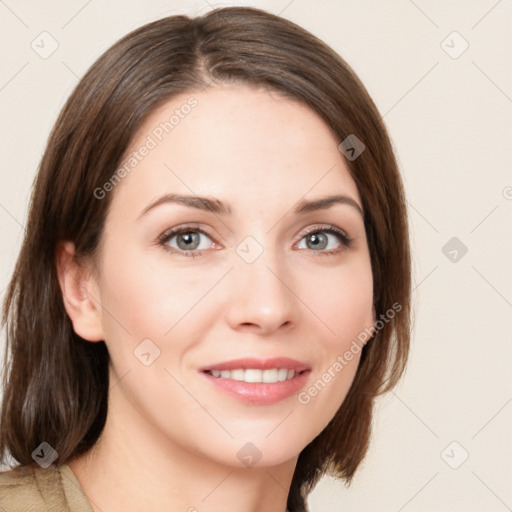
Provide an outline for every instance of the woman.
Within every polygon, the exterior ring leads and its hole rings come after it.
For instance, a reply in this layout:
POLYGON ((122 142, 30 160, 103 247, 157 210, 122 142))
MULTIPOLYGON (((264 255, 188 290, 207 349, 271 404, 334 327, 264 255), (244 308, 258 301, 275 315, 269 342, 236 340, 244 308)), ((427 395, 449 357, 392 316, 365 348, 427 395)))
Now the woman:
POLYGON ((306 497, 323 474, 330 473, 349 483, 368 448, 374 399, 394 386, 405 368, 409 343, 410 262, 405 202, 402 184, 387 132, 371 98, 350 67, 329 47, 293 23, 254 8, 220 8, 198 18, 173 16, 153 22, 125 36, 96 61, 72 93, 52 132, 35 183, 24 243, 4 304, 7 350, 0 434, 0 448, 4 463, 10 453, 20 466, 0 475, 0 504, 7 510, 169 510, 306 511, 306 497))

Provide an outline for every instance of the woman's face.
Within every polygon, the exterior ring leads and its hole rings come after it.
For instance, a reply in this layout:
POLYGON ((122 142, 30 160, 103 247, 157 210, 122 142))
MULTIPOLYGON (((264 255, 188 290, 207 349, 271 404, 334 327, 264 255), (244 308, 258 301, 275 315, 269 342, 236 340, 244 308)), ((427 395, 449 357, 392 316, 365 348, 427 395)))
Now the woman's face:
POLYGON ((110 355, 116 391, 129 406, 125 421, 145 422, 148 435, 230 466, 246 464, 272 465, 291 460, 323 430, 343 402, 355 375, 360 355, 353 340, 373 325, 371 266, 358 191, 333 135, 322 120, 308 107, 272 93, 243 86, 221 86, 176 97, 148 118, 132 142, 118 180, 104 186, 98 196, 113 194, 101 245, 96 282, 102 330, 110 355), (338 195, 341 201, 316 204, 310 202, 338 195), (234 362, 230 373, 222 364, 251 357, 257 361, 234 362), (294 360, 269 361, 275 357, 294 360))

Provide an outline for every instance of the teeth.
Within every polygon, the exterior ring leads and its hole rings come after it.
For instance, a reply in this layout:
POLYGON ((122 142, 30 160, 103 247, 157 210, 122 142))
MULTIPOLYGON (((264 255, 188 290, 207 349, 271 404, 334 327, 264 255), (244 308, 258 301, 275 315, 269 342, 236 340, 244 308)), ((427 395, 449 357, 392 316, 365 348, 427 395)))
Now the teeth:
POLYGON ((259 369, 246 369, 224 370, 221 371, 217 370, 208 371, 212 376, 218 378, 226 378, 239 381, 243 381, 249 383, 273 383, 280 382, 294 378, 296 374, 294 370, 283 368, 279 369, 276 368, 272 369, 263 370, 259 369))
POLYGON ((263 372, 262 370, 254 369, 246 369, 244 374, 242 378, 245 382, 255 383, 264 381, 263 380, 263 372))
POLYGON ((279 369, 278 372, 278 379, 279 381, 283 381, 287 380, 288 370, 286 369, 279 369))
POLYGON ((261 372, 262 374, 262 382, 267 383, 273 383, 278 382, 278 369, 269 369, 261 372))
POLYGON ((238 369, 230 371, 230 375, 228 375, 224 378, 230 378, 234 380, 243 381, 244 379, 244 370, 242 369, 238 369))

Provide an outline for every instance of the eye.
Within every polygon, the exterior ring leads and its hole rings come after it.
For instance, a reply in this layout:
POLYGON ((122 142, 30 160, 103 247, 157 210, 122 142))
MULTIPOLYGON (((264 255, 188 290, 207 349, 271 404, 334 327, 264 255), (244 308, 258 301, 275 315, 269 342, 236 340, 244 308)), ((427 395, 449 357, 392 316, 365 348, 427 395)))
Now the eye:
POLYGON ((311 250, 319 255, 326 255, 335 254, 340 252, 347 248, 350 248, 353 240, 342 230, 331 225, 327 227, 320 227, 316 226, 309 228, 306 232, 302 234, 302 238, 299 244, 298 248, 303 249, 305 248, 311 250))
POLYGON ((172 253, 193 257, 202 255, 202 251, 212 248, 215 244, 207 233, 202 229, 196 226, 184 226, 179 228, 174 228, 163 233, 159 238, 159 244, 166 250, 172 253), (209 244, 207 240, 210 240, 209 244))
MULTIPOLYGON (((183 256, 189 257, 202 256, 204 251, 212 248, 217 250, 219 247, 212 239, 209 234, 198 226, 194 225, 188 225, 166 231, 158 238, 158 242, 166 251, 183 256)), ((326 226, 314 226, 309 228, 303 233, 298 246, 299 249, 307 249, 318 255, 327 255, 336 254, 350 247, 353 240, 342 230, 332 225, 326 226)))

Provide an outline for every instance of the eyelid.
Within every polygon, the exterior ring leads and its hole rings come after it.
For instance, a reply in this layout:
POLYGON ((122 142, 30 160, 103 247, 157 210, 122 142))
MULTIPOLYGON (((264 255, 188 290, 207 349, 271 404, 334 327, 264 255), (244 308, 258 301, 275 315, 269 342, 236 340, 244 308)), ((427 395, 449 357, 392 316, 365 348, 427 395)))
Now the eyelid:
POLYGON ((196 231, 201 233, 207 236, 213 240, 214 237, 205 229, 199 224, 195 223, 185 224, 186 225, 170 228, 161 233, 158 238, 158 241, 162 242, 167 241, 174 236, 183 232, 192 231, 196 231))
POLYGON ((299 235, 301 239, 309 234, 317 232, 328 232, 330 231, 335 233, 344 238, 344 240, 348 243, 352 242, 353 240, 346 231, 334 225, 330 224, 320 224, 316 225, 310 226, 299 235))

